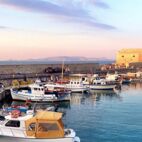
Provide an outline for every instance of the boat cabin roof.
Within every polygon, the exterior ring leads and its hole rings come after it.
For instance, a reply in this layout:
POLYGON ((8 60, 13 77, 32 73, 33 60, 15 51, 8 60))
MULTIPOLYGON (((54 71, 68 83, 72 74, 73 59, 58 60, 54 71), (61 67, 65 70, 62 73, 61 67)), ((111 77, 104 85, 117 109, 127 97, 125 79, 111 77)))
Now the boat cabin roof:
POLYGON ((33 117, 33 115, 30 115, 20 116, 16 118, 12 118, 11 115, 8 115, 4 117, 8 120, 15 120, 24 121, 29 119, 33 117))
POLYGON ((32 84, 28 86, 31 88, 39 88, 43 89, 44 88, 43 85, 36 84, 32 84))
POLYGON ((26 130, 27 136, 33 136, 37 138, 59 138, 64 136, 64 128, 63 124, 61 120, 62 116, 62 113, 46 111, 39 111, 35 116, 25 121, 26 126, 26 130), (32 127, 34 129, 31 129, 31 125, 32 127))
POLYGON ((57 84, 55 83, 53 84, 49 84, 43 85, 48 88, 49 87, 58 87, 63 88, 65 86, 61 84, 57 84))
POLYGON ((52 121, 56 121, 61 119, 62 117, 62 113, 55 112, 47 111, 40 111, 35 115, 37 116, 35 116, 37 120, 41 120, 52 121))

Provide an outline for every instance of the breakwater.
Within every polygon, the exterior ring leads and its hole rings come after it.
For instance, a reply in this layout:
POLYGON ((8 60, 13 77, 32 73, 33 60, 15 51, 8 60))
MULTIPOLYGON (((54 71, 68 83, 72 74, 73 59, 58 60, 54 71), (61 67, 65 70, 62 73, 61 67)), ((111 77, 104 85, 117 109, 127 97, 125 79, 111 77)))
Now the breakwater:
MULTIPOLYGON (((58 79, 61 75, 61 72, 55 73, 49 72, 51 73, 45 72, 46 69, 50 67, 53 68, 62 68, 62 65, 60 64, 33 64, 29 65, 29 64, 27 65, 0 65, 0 82, 2 82, 5 86, 9 86, 10 83, 11 85, 11 81, 16 79, 19 80, 35 79, 38 78, 45 80, 45 81, 52 77, 58 77, 58 79)), ((83 63, 79 64, 66 64, 64 65, 64 69, 68 69, 67 73, 65 70, 64 74, 65 76, 69 74, 70 73, 92 73, 96 71, 99 67, 99 64, 95 63, 86 63, 82 64, 83 63)))
MULTIPOLYGON (((49 73, 47 70, 47 69, 56 68, 61 69, 63 65, 59 64, 25 64, 23 65, 0 65, 0 82, 2 82, 5 86, 9 86, 13 80, 25 80, 25 81, 29 79, 32 80, 36 80, 34 79, 39 78, 42 80, 46 81, 52 78, 54 78, 53 79, 57 77, 59 79, 61 76, 61 70, 58 72, 51 72, 51 69, 49 73)), ((106 65, 100 65, 96 63, 75 63, 73 64, 65 64, 64 67, 65 71, 64 72, 64 76, 67 76, 72 73, 79 73, 92 74, 96 73, 102 75, 106 75, 106 73, 113 73, 117 72, 121 74, 121 73, 136 72, 137 72, 137 69, 135 68, 119 68, 117 69, 113 68, 102 70, 102 66, 108 66, 106 65)))
MULTIPOLYGON (((60 64, 32 64, 34 65, 30 64, 32 65, 0 65, 0 74, 25 74, 36 73, 34 74, 38 73, 42 73, 44 70, 45 69, 49 67, 62 67, 62 65, 60 64)), ((77 73, 75 72, 85 73, 92 72, 96 70, 99 66, 99 64, 95 63, 82 63, 80 64, 66 64, 65 63, 64 68, 69 68, 71 72, 77 73)))

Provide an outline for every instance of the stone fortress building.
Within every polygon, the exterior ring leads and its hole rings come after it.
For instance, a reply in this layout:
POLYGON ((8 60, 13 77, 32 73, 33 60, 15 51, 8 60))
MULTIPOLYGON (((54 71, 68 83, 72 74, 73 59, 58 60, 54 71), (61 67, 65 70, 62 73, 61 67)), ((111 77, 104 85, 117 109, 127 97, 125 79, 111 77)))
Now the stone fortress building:
POLYGON ((116 64, 120 66, 124 66, 128 67, 130 63, 140 63, 141 62, 142 64, 142 48, 137 48, 139 49, 135 48, 137 49, 122 49, 119 51, 118 52, 116 56, 116 64))

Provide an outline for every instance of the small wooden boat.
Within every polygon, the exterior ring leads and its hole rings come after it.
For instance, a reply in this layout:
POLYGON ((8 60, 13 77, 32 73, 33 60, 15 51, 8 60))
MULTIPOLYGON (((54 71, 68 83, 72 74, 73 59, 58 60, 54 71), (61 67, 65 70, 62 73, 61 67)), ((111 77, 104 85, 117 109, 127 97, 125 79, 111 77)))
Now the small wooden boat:
POLYGON ((0 125, 0 141, 3 142, 13 142, 17 141, 28 142, 26 141, 35 142, 80 142, 80 140, 78 136, 77 138, 75 131, 71 129, 64 129, 63 123, 61 117, 62 119, 62 113, 46 111, 39 111, 34 115, 31 114, 23 116, 19 116, 19 112, 18 111, 14 111, 14 112, 2 119, 1 118, 0 125))

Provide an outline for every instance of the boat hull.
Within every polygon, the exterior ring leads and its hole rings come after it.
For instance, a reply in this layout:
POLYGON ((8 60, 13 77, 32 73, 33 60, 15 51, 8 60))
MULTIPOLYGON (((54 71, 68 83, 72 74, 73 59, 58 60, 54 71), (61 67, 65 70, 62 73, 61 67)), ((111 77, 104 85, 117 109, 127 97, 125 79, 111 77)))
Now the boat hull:
POLYGON ((46 98, 46 96, 42 96, 29 94, 30 95, 24 94, 22 94, 11 92, 12 99, 15 100, 20 100, 24 101, 28 100, 35 101, 43 101, 41 100, 46 101, 53 101, 58 99, 55 97, 51 97, 49 96, 48 98, 48 94, 46 98))
POLYGON ((30 138, 26 138, 12 137, 4 136, 0 136, 0 142, 17 142, 15 141, 22 142, 80 142, 80 139, 77 137, 72 138, 72 137, 59 138, 55 139, 40 139, 30 138))
POLYGON ((22 101, 31 100, 29 101, 36 102, 48 102, 63 101, 70 101, 70 94, 67 95, 67 94, 63 96, 59 96, 58 98, 54 96, 51 94, 42 96, 29 94, 22 94, 16 93, 11 91, 11 95, 13 100, 22 101))
POLYGON ((82 93, 86 91, 88 91, 88 89, 84 88, 67 88, 71 90, 71 93, 82 93))
POLYGON ((93 90, 114 90, 114 89, 116 85, 90 85, 90 89, 93 90))

